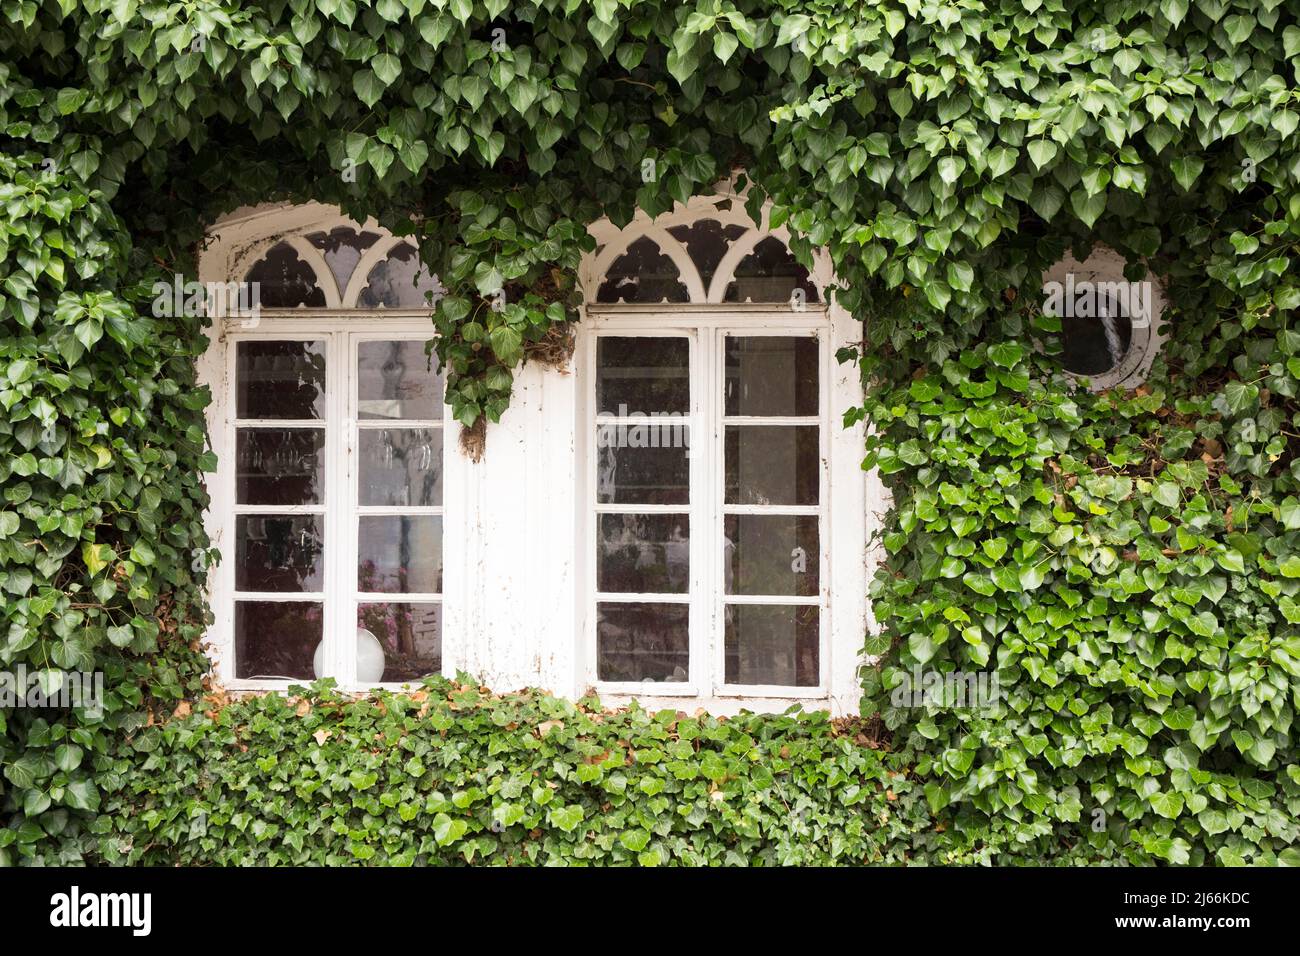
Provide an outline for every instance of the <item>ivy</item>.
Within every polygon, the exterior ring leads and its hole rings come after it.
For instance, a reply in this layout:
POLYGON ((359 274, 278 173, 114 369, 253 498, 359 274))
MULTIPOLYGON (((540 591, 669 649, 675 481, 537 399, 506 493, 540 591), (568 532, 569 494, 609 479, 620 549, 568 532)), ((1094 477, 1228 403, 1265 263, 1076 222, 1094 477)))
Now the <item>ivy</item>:
MULTIPOLYGON (((854 830, 841 858, 1295 864, 1300 795, 1293 727, 1300 679, 1300 468, 1295 461, 1300 335, 1289 324, 1300 299, 1293 260, 1300 231, 1297 77, 1300 30, 1278 0, 1169 0, 1147 7, 1044 0, 968 4, 902 0, 848 6, 828 0, 380 0, 273 0, 177 5, 154 0, 19 0, 0 12, 0 626, 0 668, 97 668, 107 679, 103 712, 0 710, 0 860, 40 862, 146 858, 144 830, 165 830, 160 858, 299 859, 271 798, 232 813, 220 839, 190 835, 194 772, 272 776, 283 751, 271 743, 233 754, 222 715, 145 729, 203 693, 204 579, 212 557, 201 525, 208 452, 193 364, 204 347, 202 320, 151 315, 149 288, 192 267, 206 225, 240 204, 318 199, 412 237, 449 292, 431 313, 431 333, 456 418, 471 428, 506 413, 518 364, 578 317, 577 271, 593 219, 661 213, 742 168, 754 211, 769 198, 773 225, 789 224, 797 256, 827 248, 837 271, 839 303, 864 322, 863 343, 840 357, 860 364, 870 399, 845 419, 872 423, 865 455, 894 495, 871 599, 882 631, 869 637, 865 711, 881 713, 907 781, 907 829, 854 830), (1171 337, 1146 386, 1129 393, 1092 394, 1060 375, 1055 323, 1041 312, 1039 275, 1069 249, 1081 260, 1100 241, 1161 279, 1171 337), (913 669, 996 672, 1004 694, 989 710, 894 706, 891 691, 913 669)), ((351 837, 353 804, 340 804, 327 855, 385 862, 514 853, 482 835, 488 801, 431 807, 432 769, 413 820, 379 803, 377 831, 351 837)), ((776 833, 692 843, 671 809, 599 838, 601 858, 727 859, 724 844, 766 861, 824 858, 776 833)), ((555 842, 555 859, 589 852, 593 798, 564 778, 562 805, 500 812, 555 842)), ((329 789, 295 796, 293 813, 319 812, 332 788, 379 802, 397 779, 344 739, 327 746, 329 789)), ((277 697, 231 707, 261 743, 300 733, 277 697)), ((483 788, 492 780, 492 735, 466 728, 474 747, 450 777, 483 788)), ((366 732, 390 727, 374 702, 344 708, 366 732)), ((831 829, 873 825, 871 814, 829 816, 831 829)), ((459 760, 440 736, 420 758, 459 760)), ((407 713, 407 698, 380 698, 392 713, 407 713)), ((520 728, 544 714, 520 702, 520 728)))
POLYGON ((866 746, 860 728, 814 715, 722 719, 643 709, 604 712, 591 700, 568 702, 537 692, 495 696, 461 677, 455 682, 431 678, 416 692, 357 701, 335 694, 326 682, 288 698, 276 694, 234 703, 207 697, 203 711, 140 731, 131 742, 136 768, 105 801, 101 853, 111 863, 260 865, 589 864, 787 865, 902 861, 907 831, 927 821, 917 788, 905 778, 898 761, 866 746))

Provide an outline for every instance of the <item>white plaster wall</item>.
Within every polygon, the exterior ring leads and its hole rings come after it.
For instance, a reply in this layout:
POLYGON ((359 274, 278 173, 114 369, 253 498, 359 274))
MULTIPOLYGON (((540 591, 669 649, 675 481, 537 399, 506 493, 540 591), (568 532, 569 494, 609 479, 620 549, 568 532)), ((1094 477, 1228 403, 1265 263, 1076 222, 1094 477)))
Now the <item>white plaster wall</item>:
POLYGON ((576 507, 574 376, 529 363, 518 373, 512 403, 499 423, 487 425, 485 455, 475 464, 454 450, 460 461, 448 470, 446 554, 447 631, 444 658, 448 670, 464 669, 498 691, 536 685, 569 697, 582 691, 578 688, 575 556, 576 507))

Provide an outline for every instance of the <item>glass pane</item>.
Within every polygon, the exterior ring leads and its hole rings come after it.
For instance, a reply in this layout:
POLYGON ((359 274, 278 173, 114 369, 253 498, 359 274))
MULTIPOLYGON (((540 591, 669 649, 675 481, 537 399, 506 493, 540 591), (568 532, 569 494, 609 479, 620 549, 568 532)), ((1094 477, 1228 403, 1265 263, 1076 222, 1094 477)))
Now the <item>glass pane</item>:
POLYGON ((662 253, 657 243, 644 236, 631 243, 626 251, 612 262, 597 293, 597 303, 638 303, 689 302, 689 294, 676 265, 670 257, 662 253))
POLYGON ((806 687, 819 685, 819 607, 811 606, 727 605, 725 637, 725 680, 727 684, 772 685, 806 687))
POLYGON ((236 503, 277 505, 320 504, 323 500, 324 471, 323 466, 325 433, 323 428, 238 428, 236 439, 236 503))
POLYGON ((685 604, 627 603, 598 603, 597 608, 597 648, 598 680, 607 681, 681 682, 689 680, 689 606, 685 604))
POLYGON ((288 592, 299 591, 321 591, 323 587, 323 517, 319 515, 282 516, 260 515, 239 515, 236 522, 236 589, 242 591, 288 592))
POLYGON ((386 428, 364 428, 359 430, 359 504, 366 506, 438 506, 442 504, 442 429, 386 428))
POLYGON ((363 341, 358 344, 358 418, 366 420, 377 419, 410 419, 441 420, 444 389, 441 373, 435 371, 438 361, 425 353, 425 344, 421 341, 386 341, 363 341))
POLYGON ((258 302, 264 308, 293 308, 301 306, 323 307, 327 304, 325 294, 319 286, 315 271, 288 242, 280 242, 271 248, 246 274, 244 281, 257 284, 258 302))
POLYGON ((819 342, 811 336, 729 337, 725 341, 725 414, 739 416, 818 416, 819 410, 819 342))
POLYGON ((349 226, 339 226, 329 231, 310 234, 304 237, 320 250, 335 279, 340 298, 364 252, 380 239, 379 234, 371 232, 360 232, 349 226))
POLYGON ((799 264, 784 243, 770 236, 758 242, 753 251, 744 257, 738 265, 725 293, 724 301, 730 303, 763 302, 793 302, 797 290, 801 292, 803 302, 814 303, 819 301, 817 290, 805 268, 799 264))
POLYGON ((431 307, 444 292, 437 278, 428 271, 420 260, 416 248, 408 242, 396 246, 370 272, 366 286, 359 295, 357 305, 362 308, 418 308, 431 307))
POLYGON ((237 601, 235 608, 235 648, 236 676, 243 679, 282 678, 309 680, 322 675, 314 667, 314 659, 322 637, 323 604, 316 602, 285 602, 237 601))
POLYGON ((433 603, 363 603, 358 605, 357 670, 358 681, 368 683, 413 681, 441 671, 441 635, 442 605, 433 603))
POLYGON ((323 419, 325 414, 325 343, 318 341, 239 341, 236 345, 236 372, 237 384, 236 417, 243 419, 323 419))
POLYGON ((604 592, 687 593, 689 586, 689 519, 687 515, 656 514, 601 514, 599 518, 598 539, 597 590, 604 592))
POLYGON ((359 538, 358 590, 364 592, 403 593, 440 593, 442 584, 442 518, 437 515, 404 516, 382 515, 359 517, 359 538))
POLYGON ((815 596, 819 589, 820 557, 818 515, 726 515, 724 519, 725 535, 724 547, 725 585, 727 594, 815 596))
POLYGON ((819 496, 819 427, 814 425, 783 426, 728 425, 725 430, 725 479, 727 504, 777 505, 817 505, 819 496))
POLYGON ((597 501, 604 503, 658 504, 689 504, 690 461, 689 456, 689 431, 683 424, 661 423, 632 426, 610 424, 597 426, 597 501))
POLYGON ((711 219, 701 219, 690 225, 681 225, 670 228, 668 232, 685 246, 700 275, 702 283, 707 291, 714 274, 732 242, 744 235, 746 227, 738 224, 722 225, 719 221, 711 219))
POLYGON ((596 389, 598 413, 622 416, 670 412, 690 414, 689 339, 680 337, 601 337, 597 339, 597 374, 596 389))
POLYGON ((1061 362, 1067 370, 1079 375, 1100 375, 1118 367, 1129 349, 1132 337, 1132 324, 1117 302, 1111 301, 1101 303, 1101 315, 1094 317, 1071 315, 1061 316, 1061 362))

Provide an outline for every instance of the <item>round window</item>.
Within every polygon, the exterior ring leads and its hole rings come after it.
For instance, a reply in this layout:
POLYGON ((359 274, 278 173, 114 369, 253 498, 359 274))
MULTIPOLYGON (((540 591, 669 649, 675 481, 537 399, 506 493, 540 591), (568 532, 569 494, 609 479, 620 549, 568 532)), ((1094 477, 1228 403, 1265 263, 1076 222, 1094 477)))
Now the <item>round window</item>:
POLYGON ((1125 277, 1123 258, 1111 249, 1099 248, 1082 263, 1068 255, 1043 274, 1043 312, 1059 319, 1060 360, 1065 370, 1073 376, 1086 379, 1094 390, 1137 387, 1145 378, 1165 336, 1158 332, 1164 299, 1158 282, 1149 274, 1136 281, 1125 277))

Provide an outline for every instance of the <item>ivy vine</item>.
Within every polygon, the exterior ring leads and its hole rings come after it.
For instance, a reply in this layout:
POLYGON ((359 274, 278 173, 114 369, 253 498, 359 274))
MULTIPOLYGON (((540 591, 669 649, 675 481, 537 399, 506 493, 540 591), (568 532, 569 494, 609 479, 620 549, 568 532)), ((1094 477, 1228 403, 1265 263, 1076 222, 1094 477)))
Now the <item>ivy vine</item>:
MULTIPOLYGON (((1300 335, 1289 324, 1300 299, 1294 260, 1300 227, 1297 15, 1279 0, 1165 0, 1148 6, 1039 0, 894 0, 854 6, 828 0, 376 0, 40 0, 14 0, 0 11, 0 237, 0 668, 100 669, 107 679, 104 712, 0 710, 0 861, 117 860, 142 811, 174 818, 197 799, 191 787, 163 784, 169 752, 147 728, 205 690, 203 580, 214 557, 202 531, 208 451, 193 364, 205 345, 200 320, 150 315, 151 284, 192 268, 205 229, 220 213, 250 202, 318 199, 417 239, 424 259, 449 290, 430 321, 455 417, 468 427, 505 414, 519 361, 576 314, 575 274, 593 219, 665 211, 741 168, 801 256, 826 247, 839 277, 838 301, 864 322, 858 361, 868 386, 866 465, 879 468, 894 495, 872 604, 882 630, 865 647, 883 663, 865 671, 866 711, 881 713, 897 754, 927 798, 892 858, 1299 863, 1300 777, 1293 726, 1300 687, 1300 470, 1296 457, 1300 335), (1038 277, 1070 248, 1080 260, 1099 241, 1162 279, 1172 336, 1147 385, 1131 393, 1091 394, 1060 374, 1056 322, 1042 314, 1038 277), (1005 696, 992 710, 893 706, 890 692, 912 668, 997 671, 1005 696)), ((257 720, 300 720, 267 703, 257 720)))

